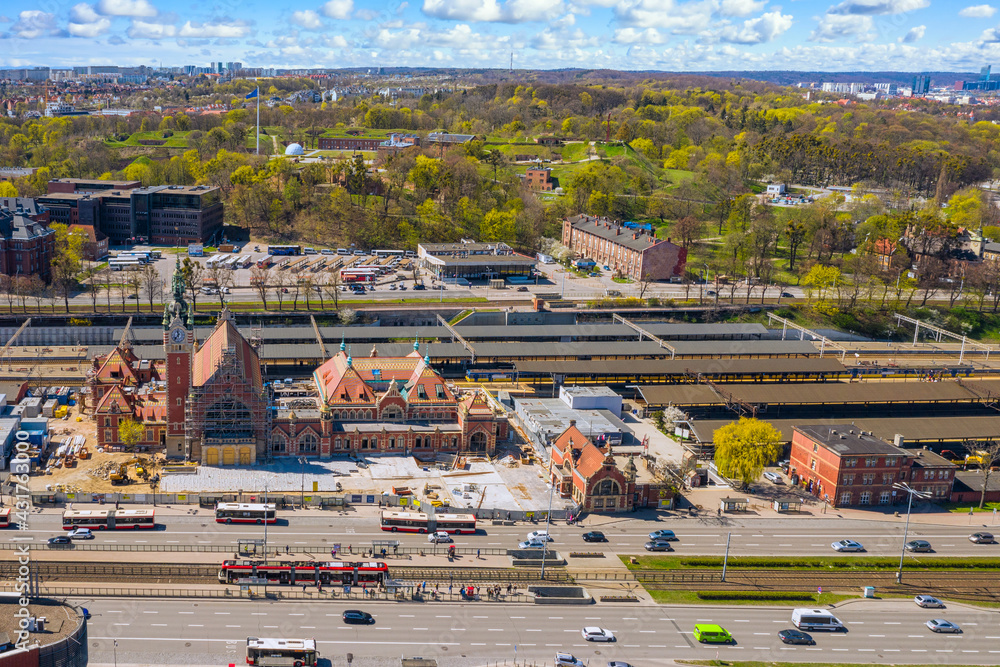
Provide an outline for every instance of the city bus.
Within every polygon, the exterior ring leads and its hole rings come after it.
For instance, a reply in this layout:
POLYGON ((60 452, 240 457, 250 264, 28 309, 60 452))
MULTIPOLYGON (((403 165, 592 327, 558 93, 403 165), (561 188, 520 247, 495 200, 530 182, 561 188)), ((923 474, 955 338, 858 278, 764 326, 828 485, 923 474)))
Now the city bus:
POLYGON ((302 255, 301 246, 295 245, 268 245, 268 255, 302 255))
POLYGON ((388 568, 385 562, 293 561, 224 560, 220 568, 218 578, 220 583, 229 584, 239 583, 244 579, 253 578, 266 579, 269 584, 290 585, 310 584, 315 585, 371 585, 383 582, 388 577, 388 568))
POLYGON ((256 268, 268 268, 272 265, 272 260, 271 256, 266 256, 256 261, 256 268))
POLYGON ((264 667, 317 667, 319 656, 314 639, 283 639, 247 637, 246 664, 264 667))
POLYGON ((0 528, 6 528, 11 526, 12 524, 11 520, 12 508, 6 507, 8 508, 0 508, 0 528))
POLYGON ((402 258, 404 255, 404 250, 377 249, 372 251, 372 255, 381 259, 389 257, 398 257, 402 258))
POLYGON ((265 522, 269 524, 276 524, 276 506, 271 504, 230 503, 221 502, 217 504, 215 513, 217 522, 229 524, 234 523, 250 523, 261 524, 265 522))
POLYGON ((139 260, 142 263, 147 263, 151 260, 151 256, 150 252, 144 251, 125 251, 118 254, 116 258, 123 259, 131 258, 139 260))
POLYGON ((450 534, 474 534, 476 530, 476 517, 471 514, 439 514, 432 517, 424 513, 383 511, 381 515, 381 529, 385 531, 398 532, 396 531, 424 533, 439 531, 444 531, 450 534))
POLYGON ((341 281, 345 283, 374 283, 378 275, 377 271, 370 268, 364 269, 342 269, 340 272, 341 281))
POLYGON ((63 513, 63 529, 70 530, 78 527, 102 530, 107 529, 129 530, 134 529, 155 529, 155 509, 140 509, 96 510, 68 510, 63 513))
POLYGON ((114 258, 109 261, 109 269, 119 271, 125 269, 136 269, 140 268, 141 264, 140 260, 132 258, 114 258))
POLYGON ((228 257, 227 255, 215 254, 206 260, 205 264, 207 268, 212 268, 222 261, 228 257))

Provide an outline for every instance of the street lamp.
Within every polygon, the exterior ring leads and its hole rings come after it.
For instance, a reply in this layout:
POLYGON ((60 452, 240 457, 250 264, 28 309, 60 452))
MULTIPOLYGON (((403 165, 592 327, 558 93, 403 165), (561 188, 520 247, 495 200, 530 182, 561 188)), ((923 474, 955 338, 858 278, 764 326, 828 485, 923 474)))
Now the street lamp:
POLYGON ((908 502, 906 520, 904 528, 903 544, 901 550, 901 554, 898 572, 897 573, 897 583, 902 583, 902 578, 903 564, 905 556, 909 520, 913 497, 915 496, 921 499, 929 498, 931 494, 924 492, 918 491, 907 484, 903 482, 893 483, 893 488, 904 492, 908 494, 908 502))
POLYGON ((300 509, 304 509, 304 475, 306 462, 307 462, 305 457, 298 457, 298 461, 301 466, 301 488, 300 505, 300 509))

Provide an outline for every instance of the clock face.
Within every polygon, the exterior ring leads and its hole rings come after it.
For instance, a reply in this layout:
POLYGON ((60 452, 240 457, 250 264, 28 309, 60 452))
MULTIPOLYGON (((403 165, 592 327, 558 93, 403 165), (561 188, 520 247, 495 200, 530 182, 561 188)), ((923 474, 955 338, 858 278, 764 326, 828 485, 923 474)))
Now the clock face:
POLYGON ((181 329, 175 329, 171 331, 170 340, 174 343, 180 343, 184 341, 185 337, 185 332, 181 329))

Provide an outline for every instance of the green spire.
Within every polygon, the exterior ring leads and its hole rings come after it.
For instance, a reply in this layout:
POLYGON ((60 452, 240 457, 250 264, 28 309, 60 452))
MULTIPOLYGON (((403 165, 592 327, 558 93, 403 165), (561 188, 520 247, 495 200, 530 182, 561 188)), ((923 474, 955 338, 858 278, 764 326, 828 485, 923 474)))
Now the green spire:
POLYGON ((342 332, 342 340, 340 346, 340 350, 341 352, 345 351, 346 347, 345 338, 345 336, 342 332))

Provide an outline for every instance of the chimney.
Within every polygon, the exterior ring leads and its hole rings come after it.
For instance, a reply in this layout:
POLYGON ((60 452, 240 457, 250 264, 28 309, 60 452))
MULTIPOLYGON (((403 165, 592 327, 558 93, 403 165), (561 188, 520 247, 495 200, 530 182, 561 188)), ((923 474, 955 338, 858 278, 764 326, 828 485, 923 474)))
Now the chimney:
POLYGON ((616 236, 620 235, 621 231, 621 227, 620 226, 616 228, 616 236))
POLYGON ((637 233, 633 233, 632 236, 633 240, 637 240, 638 236, 638 234, 637 233))
POLYGON ((576 424, 577 423, 575 419, 572 420, 570 420, 569 425, 569 426, 574 427, 576 424))
POLYGON ((893 444, 897 447, 902 448, 904 447, 905 439, 902 434, 895 434, 893 444))

